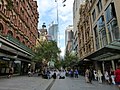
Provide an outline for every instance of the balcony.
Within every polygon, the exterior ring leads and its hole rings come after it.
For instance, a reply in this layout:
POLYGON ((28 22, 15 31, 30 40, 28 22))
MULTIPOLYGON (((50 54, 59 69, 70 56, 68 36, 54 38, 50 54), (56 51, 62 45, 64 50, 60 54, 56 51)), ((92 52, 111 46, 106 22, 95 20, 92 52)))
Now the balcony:
POLYGON ((30 48, 26 46, 18 40, 10 35, 8 35, 5 37, 17 46, 26 51, 32 54, 33 54, 33 52, 30 48))

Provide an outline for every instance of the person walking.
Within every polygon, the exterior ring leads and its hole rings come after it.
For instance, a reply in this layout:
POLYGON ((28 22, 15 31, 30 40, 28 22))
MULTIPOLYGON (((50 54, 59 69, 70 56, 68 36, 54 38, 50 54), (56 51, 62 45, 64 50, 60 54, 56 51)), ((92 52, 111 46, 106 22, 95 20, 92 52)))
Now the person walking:
POLYGON ((56 74, 56 70, 54 70, 53 77, 53 79, 56 79, 57 75, 56 74))
POLYGON ((101 70, 98 70, 98 82, 101 83, 102 83, 102 78, 103 74, 102 74, 101 70))
POLYGON ((112 69, 111 68, 110 72, 112 84, 116 85, 115 84, 115 79, 114 70, 112 69))
POLYGON ((104 77, 105 77, 105 81, 109 84, 110 84, 110 76, 107 70, 105 70, 104 77))
POLYGON ((86 69, 85 74, 85 79, 86 83, 89 83, 89 69, 86 69))
POLYGON ((11 78, 13 74, 14 70, 13 67, 10 67, 9 69, 9 73, 8 78, 11 78))
POLYGON ((92 83, 93 76, 92 69, 89 69, 89 75, 88 80, 89 78, 89 83, 92 83))
POLYGON ((118 63, 118 66, 116 70, 115 71, 115 82, 119 89, 120 90, 120 63, 118 63))
POLYGON ((78 70, 76 68, 74 72, 75 78, 78 78, 78 70))
POLYGON ((98 78, 97 71, 95 70, 93 70, 94 78, 94 80, 98 81, 97 80, 97 76, 98 78))
POLYGON ((72 68, 70 71, 71 77, 74 77, 74 73, 72 68))
POLYGON ((47 78, 50 79, 51 78, 50 75, 50 70, 47 70, 47 78))

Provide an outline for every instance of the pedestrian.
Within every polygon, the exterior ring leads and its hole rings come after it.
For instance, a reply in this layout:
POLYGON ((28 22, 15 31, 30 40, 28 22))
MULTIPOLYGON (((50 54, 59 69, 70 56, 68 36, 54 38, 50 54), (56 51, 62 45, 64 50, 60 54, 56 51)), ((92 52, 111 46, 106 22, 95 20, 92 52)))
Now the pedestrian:
POLYGON ((53 79, 56 79, 57 75, 56 74, 56 70, 54 70, 53 77, 53 79))
POLYGON ((97 80, 97 76, 98 78, 97 71, 95 70, 93 70, 94 78, 94 80, 98 81, 97 80))
POLYGON ((98 70, 98 82, 101 83, 102 83, 102 78, 103 74, 102 74, 101 70, 98 70))
POLYGON ((104 73, 105 80, 109 85, 110 83, 110 76, 107 70, 105 70, 105 75, 104 73))
POLYGON ((50 70, 47 70, 47 78, 50 79, 50 70))
POLYGON ((116 85, 115 84, 115 79, 114 70, 112 69, 111 68, 110 72, 112 84, 116 85))
POLYGON ((8 78, 11 78, 13 74, 14 70, 13 67, 9 67, 9 73, 8 78))
POLYGON ((91 69, 89 69, 89 78, 88 76, 89 80, 89 83, 92 83, 93 74, 91 69))
POLYGON ((60 74, 60 78, 58 79, 65 79, 66 75, 66 74, 65 70, 61 70, 60 74))
POLYGON ((74 77, 74 73, 72 68, 70 71, 71 77, 74 77))
POLYGON ((78 78, 78 71, 79 70, 75 69, 74 74, 75 74, 75 78, 78 78))
POLYGON ((90 70, 86 69, 85 74, 85 80, 88 84, 89 82, 89 71, 90 70))
POLYGON ((115 82, 119 89, 120 90, 120 63, 118 63, 117 68, 115 71, 115 82))

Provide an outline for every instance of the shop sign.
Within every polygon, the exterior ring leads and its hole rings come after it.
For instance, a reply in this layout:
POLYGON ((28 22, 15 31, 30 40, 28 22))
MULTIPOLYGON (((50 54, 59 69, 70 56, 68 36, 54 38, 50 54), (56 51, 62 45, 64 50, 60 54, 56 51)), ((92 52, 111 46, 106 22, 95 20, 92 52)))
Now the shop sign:
POLYGON ((8 60, 9 62, 10 58, 5 57, 1 58, 4 60, 8 60))

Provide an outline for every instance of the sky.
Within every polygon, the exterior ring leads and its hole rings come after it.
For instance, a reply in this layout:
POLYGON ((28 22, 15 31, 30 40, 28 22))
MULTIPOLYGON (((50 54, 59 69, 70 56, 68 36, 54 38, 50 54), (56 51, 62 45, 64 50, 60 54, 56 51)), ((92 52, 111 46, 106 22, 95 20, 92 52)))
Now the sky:
POLYGON ((39 15, 39 19, 38 28, 40 29, 43 23, 45 23, 47 28, 49 27, 49 26, 52 22, 57 23, 57 3, 58 3, 58 13, 59 29, 59 41, 58 45, 61 50, 61 54, 59 55, 64 56, 65 48, 65 30, 67 26, 68 28, 68 25, 73 25, 73 1, 75 0, 65 0, 67 1, 63 3, 62 4, 63 0, 56 0, 57 1, 56 3, 55 0, 42 0, 37 0, 38 8, 39 15), (63 7, 64 3, 66 6, 63 7))

